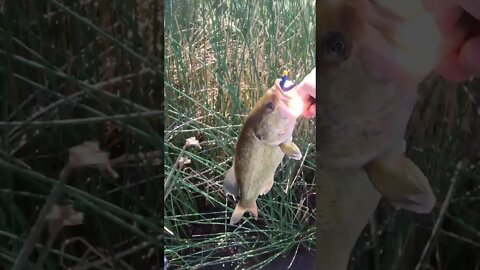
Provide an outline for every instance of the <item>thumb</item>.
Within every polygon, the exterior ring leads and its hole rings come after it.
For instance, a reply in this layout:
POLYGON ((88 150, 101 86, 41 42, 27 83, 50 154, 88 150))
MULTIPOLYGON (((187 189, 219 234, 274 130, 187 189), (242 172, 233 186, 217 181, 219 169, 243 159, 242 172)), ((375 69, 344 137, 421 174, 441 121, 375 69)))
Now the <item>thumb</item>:
POLYGON ((467 41, 466 43, 461 50, 460 55, 460 61, 464 62, 466 67, 473 76, 480 76, 480 35, 477 37, 475 37, 467 41))
POLYGON ((312 96, 310 97, 316 98, 316 68, 315 68, 299 83, 298 87, 297 85, 299 95, 304 96, 302 97, 308 96, 312 96))

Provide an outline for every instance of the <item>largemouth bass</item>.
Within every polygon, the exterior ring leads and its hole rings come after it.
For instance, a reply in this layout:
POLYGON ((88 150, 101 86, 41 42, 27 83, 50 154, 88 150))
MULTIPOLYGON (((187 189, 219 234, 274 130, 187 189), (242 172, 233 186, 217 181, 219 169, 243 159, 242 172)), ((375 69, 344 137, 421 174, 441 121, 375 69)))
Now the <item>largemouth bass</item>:
MULTIPOLYGON (((403 38, 403 29, 395 28, 395 24, 401 24, 400 16, 390 21, 377 15, 382 10, 375 1, 350 0, 320 0, 320 15, 317 21, 317 32, 320 39, 317 43, 320 48, 317 82, 320 86, 317 96, 317 131, 319 138, 316 144, 320 161, 328 167, 337 168, 364 168, 375 187, 395 206, 420 213, 430 212, 436 200, 427 179, 417 166, 404 155, 405 148, 404 135, 417 98, 417 84, 433 69, 434 57, 429 58, 430 52, 436 48, 424 48, 424 56, 417 58, 425 40, 415 40, 403 38)), ((428 27, 421 39, 428 39, 432 29, 428 27)), ((427 24, 418 24, 417 28, 427 24)))
POLYGON ((280 88, 280 80, 276 80, 273 87, 268 90, 256 104, 247 117, 245 121, 237 142, 233 164, 227 171, 224 180, 224 190, 226 194, 239 195, 240 199, 235 208, 230 220, 230 224, 237 224, 247 210, 256 220, 258 216, 258 210, 256 202, 258 196, 268 193, 273 185, 275 171, 285 155, 291 159, 298 160, 302 157, 301 151, 296 144, 292 142, 292 136, 297 120, 304 108, 304 103, 297 93, 295 88, 285 92, 280 88))
POLYGON ((351 250, 375 209, 382 195, 395 207, 419 213, 429 213, 435 205, 435 196, 425 175, 405 154, 404 134, 416 102, 418 84, 433 70, 438 52, 439 34, 432 19, 423 9, 419 0, 322 0, 317 3, 317 83, 318 87, 316 99, 317 112, 316 116, 317 130, 316 153, 320 162, 317 166, 317 240, 320 245, 316 251, 319 256, 317 269, 336 270, 346 270, 351 250))

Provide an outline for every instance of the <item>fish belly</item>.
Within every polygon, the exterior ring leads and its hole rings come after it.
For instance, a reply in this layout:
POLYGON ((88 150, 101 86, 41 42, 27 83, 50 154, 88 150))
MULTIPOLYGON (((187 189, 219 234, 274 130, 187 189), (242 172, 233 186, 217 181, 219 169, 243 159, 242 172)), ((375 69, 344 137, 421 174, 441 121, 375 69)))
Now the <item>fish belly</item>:
POLYGON ((237 156, 235 166, 240 166, 240 168, 236 168, 238 182, 240 185, 240 205, 247 207, 255 202, 259 195, 263 187, 273 179, 275 172, 283 158, 284 155, 279 146, 269 146, 257 140, 251 143, 251 146, 248 150, 242 151, 244 153, 237 153, 237 156))

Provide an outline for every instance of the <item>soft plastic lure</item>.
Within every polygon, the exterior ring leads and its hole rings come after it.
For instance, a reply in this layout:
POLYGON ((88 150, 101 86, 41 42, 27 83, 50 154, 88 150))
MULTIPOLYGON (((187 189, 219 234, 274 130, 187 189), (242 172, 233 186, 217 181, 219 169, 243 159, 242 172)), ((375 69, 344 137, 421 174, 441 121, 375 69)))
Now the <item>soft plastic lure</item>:
POLYGON ((284 89, 285 84, 288 79, 288 71, 286 70, 283 71, 282 79, 280 83, 280 85, 283 91, 284 90, 285 92, 285 87, 284 89))
POLYGON ((280 82, 280 86, 283 91, 286 92, 290 90, 296 86, 297 84, 298 83, 294 83, 290 86, 286 88, 285 89, 285 84, 288 79, 288 72, 289 71, 285 70, 283 72, 282 78, 280 82))

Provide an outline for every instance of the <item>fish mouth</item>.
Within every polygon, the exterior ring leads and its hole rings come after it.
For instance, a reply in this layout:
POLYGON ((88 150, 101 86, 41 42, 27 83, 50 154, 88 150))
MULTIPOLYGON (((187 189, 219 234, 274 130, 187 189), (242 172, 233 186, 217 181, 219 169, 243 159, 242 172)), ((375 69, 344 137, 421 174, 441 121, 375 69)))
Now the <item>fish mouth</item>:
POLYGON ((275 93, 279 98, 283 108, 291 114, 292 116, 297 117, 301 115, 306 118, 313 118, 316 114, 316 98, 309 95, 303 95, 299 93, 297 89, 297 85, 293 84, 288 91, 283 91, 279 84, 281 80, 277 79, 275 82, 275 93))
POLYGON ((301 115, 307 105, 308 107, 311 105, 311 101, 303 99, 305 97, 300 96, 297 90, 296 85, 292 85, 290 90, 286 91, 287 92, 283 91, 279 84, 280 80, 275 80, 275 95, 278 97, 280 106, 285 111, 289 113, 287 114, 295 118, 301 115))

